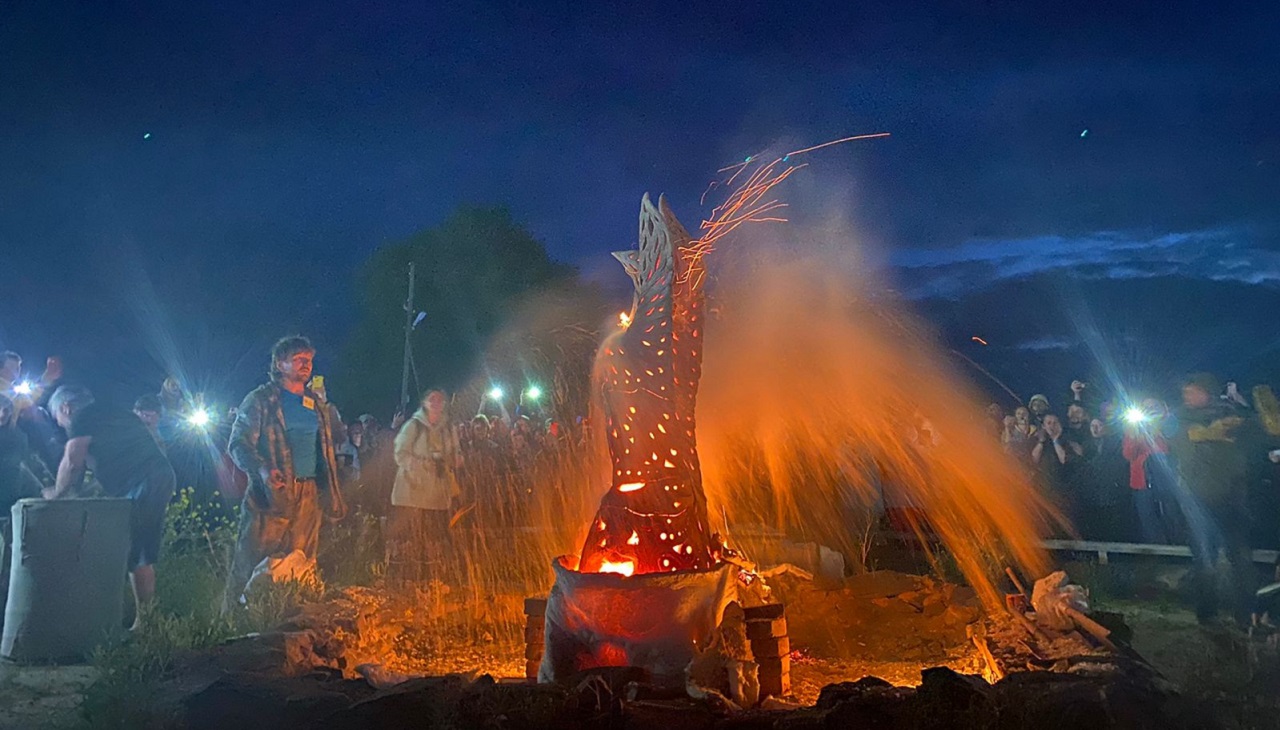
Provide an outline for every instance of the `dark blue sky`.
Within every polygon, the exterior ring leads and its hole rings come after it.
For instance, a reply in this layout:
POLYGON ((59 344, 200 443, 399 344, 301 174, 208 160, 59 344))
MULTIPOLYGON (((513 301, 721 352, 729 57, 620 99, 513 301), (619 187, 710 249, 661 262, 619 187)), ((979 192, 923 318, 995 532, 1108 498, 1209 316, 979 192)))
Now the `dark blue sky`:
POLYGON ((126 358, 142 335, 155 357, 259 359, 262 342, 223 347, 232 322, 248 317, 337 341, 349 320, 348 284, 353 267, 377 246, 438 222, 460 203, 506 204, 563 260, 615 275, 606 253, 633 241, 636 203, 643 190, 666 191, 683 217, 696 221, 698 197, 715 168, 784 139, 808 144, 853 133, 889 131, 893 138, 831 150, 815 161, 815 179, 837 193, 859 234, 885 247, 901 289, 913 297, 962 297, 1043 273, 1102 281, 1180 276, 1268 289, 1280 283, 1280 52, 1274 38, 1280 3, 697 3, 71 2, 13 0, 0 4, 0 251, 11 268, 0 296, 0 343, 38 356, 88 338, 100 359, 126 358))

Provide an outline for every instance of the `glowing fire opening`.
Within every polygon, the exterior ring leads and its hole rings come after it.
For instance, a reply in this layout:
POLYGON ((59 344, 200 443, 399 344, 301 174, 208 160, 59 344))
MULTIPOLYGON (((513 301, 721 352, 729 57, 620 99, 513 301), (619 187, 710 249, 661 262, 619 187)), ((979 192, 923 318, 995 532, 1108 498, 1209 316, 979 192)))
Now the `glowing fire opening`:
POLYGON ((633 575, 635 570, 635 562, 630 560, 618 561, 611 561, 606 559, 602 564, 598 572, 603 573, 614 573, 629 577, 633 575))

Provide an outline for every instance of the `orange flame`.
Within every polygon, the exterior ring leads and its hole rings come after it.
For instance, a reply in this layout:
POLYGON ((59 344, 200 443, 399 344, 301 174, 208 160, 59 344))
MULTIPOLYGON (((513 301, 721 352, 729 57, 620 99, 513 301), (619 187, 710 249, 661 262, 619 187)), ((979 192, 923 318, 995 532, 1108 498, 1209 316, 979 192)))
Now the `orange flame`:
POLYGON ((602 563, 598 572, 603 573, 614 573, 629 577, 632 576, 635 570, 635 564, 633 560, 613 561, 607 559, 602 563))

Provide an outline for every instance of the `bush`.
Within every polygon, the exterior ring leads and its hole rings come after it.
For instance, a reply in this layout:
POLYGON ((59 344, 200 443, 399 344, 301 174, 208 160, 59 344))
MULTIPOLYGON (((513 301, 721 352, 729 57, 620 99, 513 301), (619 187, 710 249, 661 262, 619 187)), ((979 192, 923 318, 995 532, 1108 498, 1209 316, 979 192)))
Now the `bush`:
POLYGON ((247 610, 232 618, 220 617, 220 608, 237 534, 237 516, 216 505, 195 501, 191 489, 184 489, 168 505, 161 563, 157 567, 156 601, 143 609, 141 627, 124 642, 100 646, 90 660, 102 673, 100 678, 88 691, 81 712, 92 727, 128 728, 162 726, 168 718, 154 716, 154 693, 160 683, 171 675, 178 660, 185 654, 201 651, 243 633, 268 631, 296 612, 303 603, 320 598, 317 586, 285 583, 253 592, 247 610))

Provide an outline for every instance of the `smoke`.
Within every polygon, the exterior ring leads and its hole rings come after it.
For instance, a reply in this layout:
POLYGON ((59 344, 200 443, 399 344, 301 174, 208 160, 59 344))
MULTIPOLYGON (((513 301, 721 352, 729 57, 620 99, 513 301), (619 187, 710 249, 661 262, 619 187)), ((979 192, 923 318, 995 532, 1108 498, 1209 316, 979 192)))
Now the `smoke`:
POLYGON ((727 515, 730 544, 734 530, 761 524, 838 548, 848 557, 865 557, 872 523, 883 506, 894 508, 918 535, 935 534, 965 577, 989 606, 1000 602, 995 577, 1011 564, 1038 576, 1047 564, 1037 540, 1059 517, 1016 463, 1006 457, 982 412, 975 392, 947 368, 947 358, 925 330, 875 280, 863 255, 849 248, 838 224, 804 232, 789 228, 756 229, 748 241, 735 241, 710 264, 720 271, 712 297, 698 410, 698 437, 706 492, 717 528, 727 515), (777 240, 778 233, 792 237, 790 244, 777 240))

